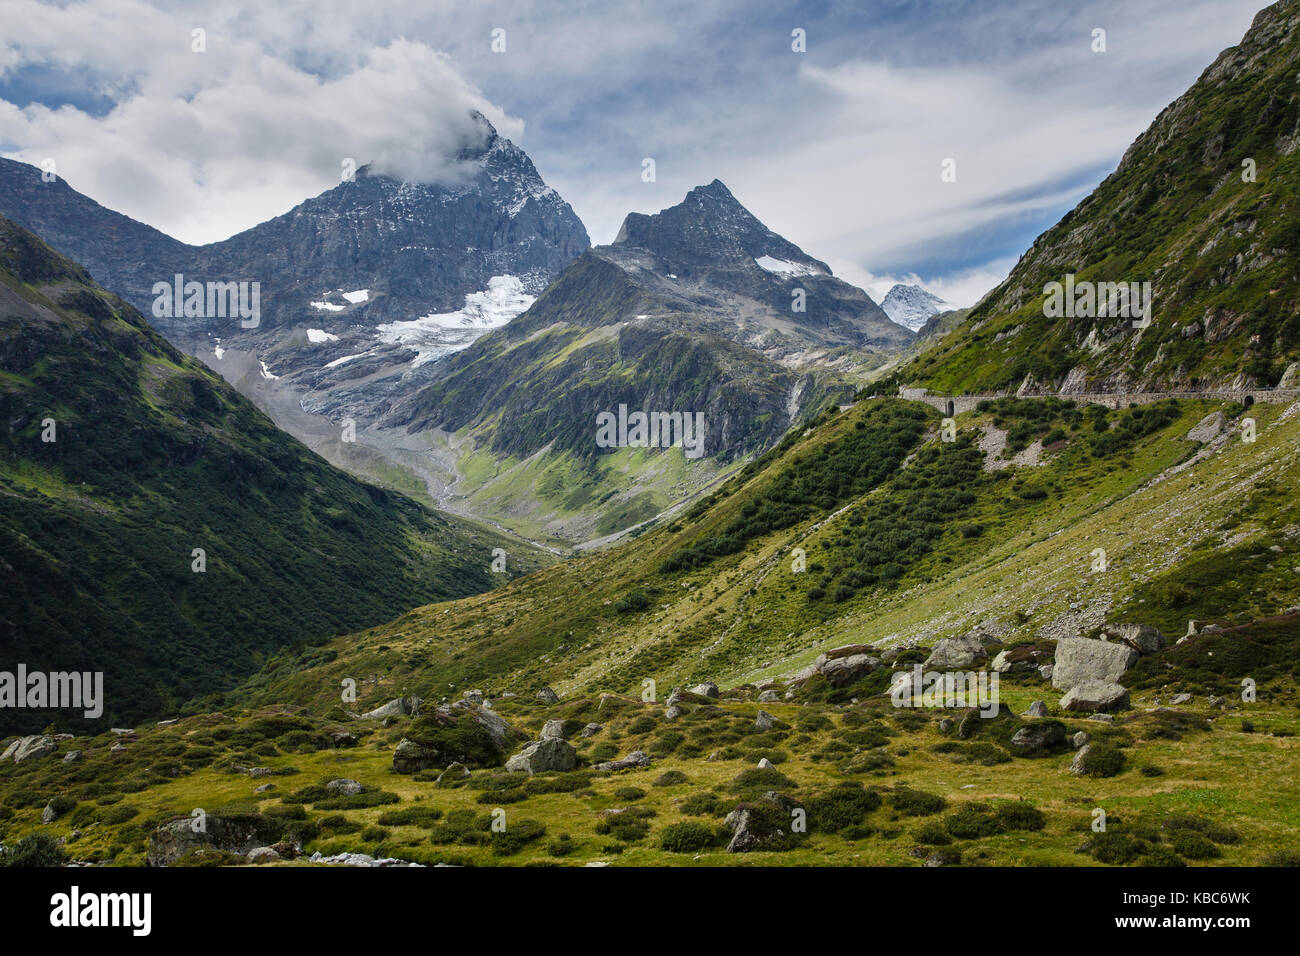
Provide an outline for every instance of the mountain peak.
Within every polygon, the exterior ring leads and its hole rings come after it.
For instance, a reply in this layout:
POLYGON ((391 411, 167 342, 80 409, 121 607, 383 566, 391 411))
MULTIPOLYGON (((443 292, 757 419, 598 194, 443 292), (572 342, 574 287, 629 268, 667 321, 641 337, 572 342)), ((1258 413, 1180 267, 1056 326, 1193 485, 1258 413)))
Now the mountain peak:
POLYGON ((708 184, 696 187, 689 191, 681 202, 656 214, 629 213, 612 245, 637 247, 652 252, 664 261, 670 272, 689 272, 691 266, 770 259, 793 264, 808 271, 831 275, 829 266, 809 256, 798 247, 768 228, 743 205, 720 180, 716 178, 708 184))
POLYGON ((935 314, 951 310, 954 306, 920 286, 899 283, 894 285, 889 291, 882 302, 881 307, 891 320, 913 331, 917 331, 935 314))

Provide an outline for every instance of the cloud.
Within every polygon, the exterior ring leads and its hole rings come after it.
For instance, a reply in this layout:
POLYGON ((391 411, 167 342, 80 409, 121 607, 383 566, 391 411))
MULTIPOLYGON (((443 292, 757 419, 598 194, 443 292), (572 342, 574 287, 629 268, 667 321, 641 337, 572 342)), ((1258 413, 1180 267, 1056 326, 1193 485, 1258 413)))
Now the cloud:
POLYGON ((51 156, 64 180, 98 201, 188 242, 210 242, 261 222, 338 183, 347 158, 413 181, 451 181, 457 177, 456 151, 482 138, 470 110, 482 111, 506 137, 519 137, 523 123, 507 116, 467 81, 447 56, 422 43, 400 39, 361 52, 345 72, 327 80, 275 58, 251 40, 208 32, 205 52, 191 51, 192 18, 166 15, 137 0, 116 0, 54 8, 26 0, 11 0, 0 17, 0 60, 8 74, 29 65, 83 72, 87 81, 120 97, 113 108, 100 116, 66 105, 53 110, 37 102, 21 107, 0 100, 0 141, 17 145, 6 156, 35 164, 51 156))
POLYGON ((967 308, 973 306, 986 294, 1006 278, 1017 261, 1015 257, 1007 257, 977 266, 954 271, 946 275, 925 277, 913 273, 878 275, 850 261, 833 260, 828 263, 837 276, 866 290, 874 301, 880 303, 895 284, 918 285, 943 299, 956 308, 967 308))

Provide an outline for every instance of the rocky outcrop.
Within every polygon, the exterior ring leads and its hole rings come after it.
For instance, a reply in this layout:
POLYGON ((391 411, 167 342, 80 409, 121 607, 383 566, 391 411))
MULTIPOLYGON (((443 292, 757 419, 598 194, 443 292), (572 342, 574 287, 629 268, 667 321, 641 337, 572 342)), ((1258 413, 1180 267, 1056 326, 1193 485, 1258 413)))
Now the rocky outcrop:
POLYGON ((23 762, 24 760, 49 756, 57 750, 57 744, 53 737, 46 735, 30 735, 18 741, 7 750, 6 754, 11 752, 15 763, 23 762))
POLYGON ((1144 655, 1153 654, 1163 649, 1167 642, 1165 636, 1156 628, 1140 624, 1115 624, 1106 626, 1102 631, 1103 639, 1123 644, 1144 655))

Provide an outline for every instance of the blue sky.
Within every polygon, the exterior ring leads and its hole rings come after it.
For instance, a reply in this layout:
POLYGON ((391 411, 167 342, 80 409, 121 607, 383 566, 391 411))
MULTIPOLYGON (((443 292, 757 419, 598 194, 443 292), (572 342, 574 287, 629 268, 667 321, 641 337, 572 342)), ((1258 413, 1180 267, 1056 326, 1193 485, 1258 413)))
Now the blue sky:
POLYGON ((7 0, 0 8, 0 154, 34 163, 51 156, 73 188, 189 242, 213 241, 272 217, 336 183, 342 157, 379 162, 413 179, 452 176, 446 153, 475 107, 526 149, 545 178, 573 205, 596 242, 610 242, 627 211, 655 212, 717 176, 764 222, 879 298, 894 279, 916 277, 957 305, 968 305, 1001 278, 1033 239, 1105 178, 1134 137, 1248 27, 1259 0, 892 2, 565 2, 369 2, 344 4, 118 0, 72 3, 7 0), (645 158, 655 159, 656 181, 641 181, 645 158), (806 53, 791 50, 794 29, 806 34, 806 53), (205 30, 206 52, 191 49, 194 29, 205 30), (940 180, 946 159, 955 160, 956 182, 940 180), (493 30, 504 30, 505 51, 492 49, 493 30), (1106 52, 1094 51, 1096 29, 1105 30, 1106 52))

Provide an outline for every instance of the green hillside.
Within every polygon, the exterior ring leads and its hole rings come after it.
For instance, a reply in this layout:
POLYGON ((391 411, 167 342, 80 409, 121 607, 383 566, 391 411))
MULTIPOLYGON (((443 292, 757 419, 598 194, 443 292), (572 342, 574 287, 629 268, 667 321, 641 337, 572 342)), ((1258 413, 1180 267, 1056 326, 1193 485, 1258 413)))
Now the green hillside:
MULTIPOLYGON (((0 220, 0 421, 0 587, 0 636, 6 668, 104 671, 106 684, 105 721, 126 721, 162 714, 182 701, 217 690, 258 667, 267 653, 300 640, 333 636, 386 620, 410 606, 486 590, 502 579, 490 571, 492 547, 508 548, 512 574, 535 568, 541 558, 516 543, 351 479, 287 436, 207 368, 168 345, 135 310, 96 287, 86 272, 10 222, 0 220), (205 571, 195 572, 195 548, 204 552, 205 571)), ((6 730, 79 725, 70 712, 3 710, 0 722, 6 730)))
POLYGON ((1038 388, 1054 389, 1064 384, 1076 391, 1182 387, 1274 387, 1300 355, 1300 101, 1294 78, 1300 70, 1300 3, 1285 0, 1263 10, 1239 45, 1223 52, 1190 90, 1164 110, 1128 150, 1114 173, 1056 225, 1039 237, 1004 282, 972 309, 967 321, 939 344, 890 377, 886 384, 917 384, 948 394, 1018 388, 1028 379, 1038 388), (1045 317, 1045 285, 1064 281, 1069 273, 1079 282, 1152 282, 1151 326, 1137 330, 1128 318, 1045 317))

